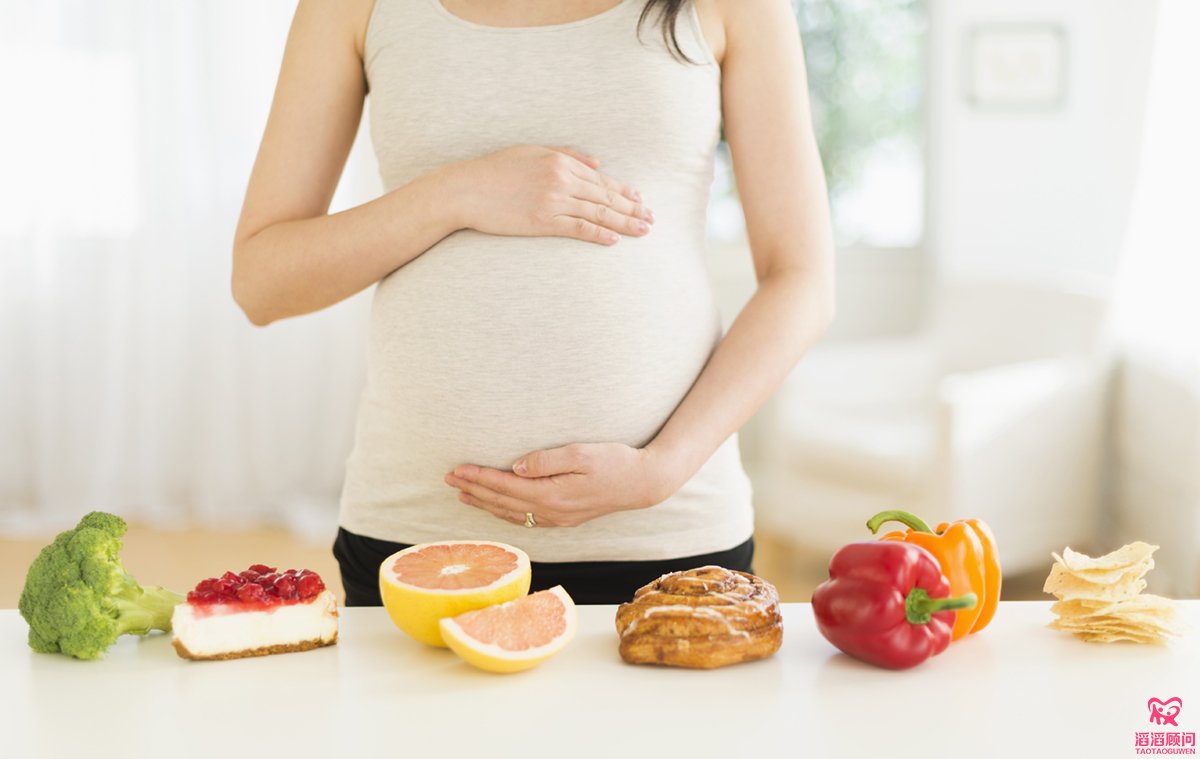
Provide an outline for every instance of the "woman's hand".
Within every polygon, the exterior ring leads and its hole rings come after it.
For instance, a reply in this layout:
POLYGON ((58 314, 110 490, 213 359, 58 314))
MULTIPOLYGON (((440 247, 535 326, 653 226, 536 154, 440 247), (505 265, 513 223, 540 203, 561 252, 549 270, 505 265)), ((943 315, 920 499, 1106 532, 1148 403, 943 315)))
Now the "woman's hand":
POLYGON ((526 512, 533 514, 538 527, 573 527, 613 512, 646 508, 664 500, 676 489, 666 471, 649 449, 637 449, 618 443, 575 444, 528 454, 514 464, 512 472, 463 464, 444 477, 447 484, 460 490, 459 500, 516 524, 524 524, 526 512))
POLYGON ((648 233, 654 218, 636 190, 597 171, 598 160, 567 148, 552 148, 533 145, 516 145, 486 156, 445 167, 453 174, 461 209, 460 226, 491 234, 521 236, 562 236, 608 245, 616 243, 621 235, 641 236, 648 233))

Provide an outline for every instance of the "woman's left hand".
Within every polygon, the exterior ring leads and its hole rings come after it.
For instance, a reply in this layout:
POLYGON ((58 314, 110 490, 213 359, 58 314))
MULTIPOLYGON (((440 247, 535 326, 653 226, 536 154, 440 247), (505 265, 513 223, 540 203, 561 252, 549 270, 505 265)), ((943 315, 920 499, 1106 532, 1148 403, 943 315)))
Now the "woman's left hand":
POLYGON ((514 463, 512 472, 466 464, 460 466, 443 478, 447 484, 460 490, 459 500, 515 524, 524 525, 527 513, 533 514, 537 527, 573 527, 613 512, 645 508, 665 500, 673 490, 666 472, 648 449, 638 449, 619 443, 577 444, 530 453, 514 463))

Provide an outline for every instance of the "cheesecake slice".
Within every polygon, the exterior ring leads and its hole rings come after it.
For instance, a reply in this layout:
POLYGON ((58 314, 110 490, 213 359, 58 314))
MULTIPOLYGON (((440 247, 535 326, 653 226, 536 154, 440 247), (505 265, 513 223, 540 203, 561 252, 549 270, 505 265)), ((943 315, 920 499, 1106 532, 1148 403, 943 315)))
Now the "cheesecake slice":
POLYGON ((337 643, 338 615, 335 597, 326 587, 319 575, 309 570, 277 572, 275 568, 256 564, 239 573, 227 572, 219 578, 209 578, 200 582, 174 610, 172 620, 173 644, 180 657, 196 660, 229 659, 308 650, 337 643))

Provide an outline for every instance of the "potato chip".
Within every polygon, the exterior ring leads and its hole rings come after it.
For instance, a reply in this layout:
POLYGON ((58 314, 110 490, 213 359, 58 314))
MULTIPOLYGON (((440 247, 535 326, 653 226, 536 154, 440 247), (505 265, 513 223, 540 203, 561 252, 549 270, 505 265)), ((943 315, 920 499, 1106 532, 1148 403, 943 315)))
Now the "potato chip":
POLYGON ((1105 615, 1093 617, 1061 617, 1050 624, 1057 629, 1077 629, 1093 631, 1097 630, 1128 629, 1150 633, 1160 632, 1169 634, 1173 629, 1168 622, 1160 620, 1145 621, 1114 615, 1105 615))
POLYGON ((1065 571, 1077 579, 1088 582, 1105 585, 1126 583, 1130 583, 1140 579, 1154 567, 1154 563, 1152 559, 1148 562, 1110 570, 1073 570, 1063 565, 1065 571))
POLYGON ((1157 637, 1141 635, 1134 633, 1079 633, 1075 636, 1087 642, 1095 642, 1108 643, 1122 641, 1126 641, 1144 644, 1162 644, 1167 641, 1157 637))
POLYGON ((1111 642, 1122 641, 1161 644, 1183 634, 1186 628, 1180 620, 1175 602, 1164 597, 1142 593, 1147 584, 1143 577, 1155 565, 1152 556, 1157 547, 1139 541, 1095 559, 1066 547, 1062 555, 1052 554, 1055 562, 1044 584, 1044 590, 1060 599, 1050 607, 1057 618, 1047 625, 1052 629, 1067 631, 1087 642, 1111 642))
POLYGON ((1044 591, 1053 594, 1061 600, 1085 599, 1111 601, 1134 597, 1146 587, 1146 582, 1139 578, 1111 584, 1093 583, 1074 576, 1061 564, 1055 563, 1044 585, 1044 591))
POLYGON ((1137 541, 1098 558, 1092 558, 1077 552, 1068 547, 1064 549, 1062 557, 1056 557, 1069 569, 1073 571, 1104 570, 1127 567, 1143 563, 1151 557, 1158 547, 1137 541))
MULTIPOLYGON (((1136 597, 1115 602, 1111 606, 1126 615, 1134 613, 1146 613, 1161 616, 1174 616, 1179 609, 1173 600, 1161 596, 1150 594, 1141 594, 1136 597)), ((1102 610, 1101 613, 1107 613, 1102 610)))
POLYGON ((1135 636, 1150 641, 1164 641, 1177 636, 1178 632, 1151 628, 1145 628, 1133 623, 1111 622, 1097 623, 1090 625, 1083 621, 1077 621, 1072 624, 1067 624, 1060 620, 1054 620, 1048 626, 1052 629, 1067 631, 1079 637, 1095 635, 1112 635, 1135 636))
POLYGON ((1055 602, 1050 609, 1058 616, 1076 616, 1103 615, 1115 613, 1123 615, 1146 613, 1162 618, 1175 616, 1176 608, 1172 600, 1150 594, 1141 594, 1134 597, 1117 601, 1111 601, 1088 599, 1075 599, 1055 602))
POLYGON ((1103 613, 1107 608, 1111 608, 1116 602, 1102 600, 1082 599, 1073 599, 1064 601, 1057 601, 1051 606, 1051 611, 1058 616, 1085 616, 1098 613, 1103 613))
POLYGON ((1067 572, 1080 579, 1095 583, 1106 584, 1115 584, 1125 580, 1134 580, 1139 579, 1155 566, 1151 555, 1158 547, 1138 542, 1096 559, 1088 557, 1069 548, 1065 548, 1062 556, 1056 553, 1051 553, 1058 564, 1062 565, 1067 572), (1133 547, 1140 547, 1135 551, 1129 549, 1133 547))

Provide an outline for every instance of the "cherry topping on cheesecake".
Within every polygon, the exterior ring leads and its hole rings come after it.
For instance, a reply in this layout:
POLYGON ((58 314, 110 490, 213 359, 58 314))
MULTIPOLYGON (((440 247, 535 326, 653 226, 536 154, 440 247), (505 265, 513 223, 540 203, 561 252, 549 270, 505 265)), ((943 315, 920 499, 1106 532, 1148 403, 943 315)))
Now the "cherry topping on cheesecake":
POLYGON ((235 604, 242 608, 267 609, 277 606, 308 602, 325 590, 325 585, 319 575, 307 569, 301 570, 289 569, 281 573, 276 568, 255 564, 240 573, 227 571, 220 578, 214 577, 203 580, 187 595, 187 602, 199 606, 210 606, 220 604, 235 604))

